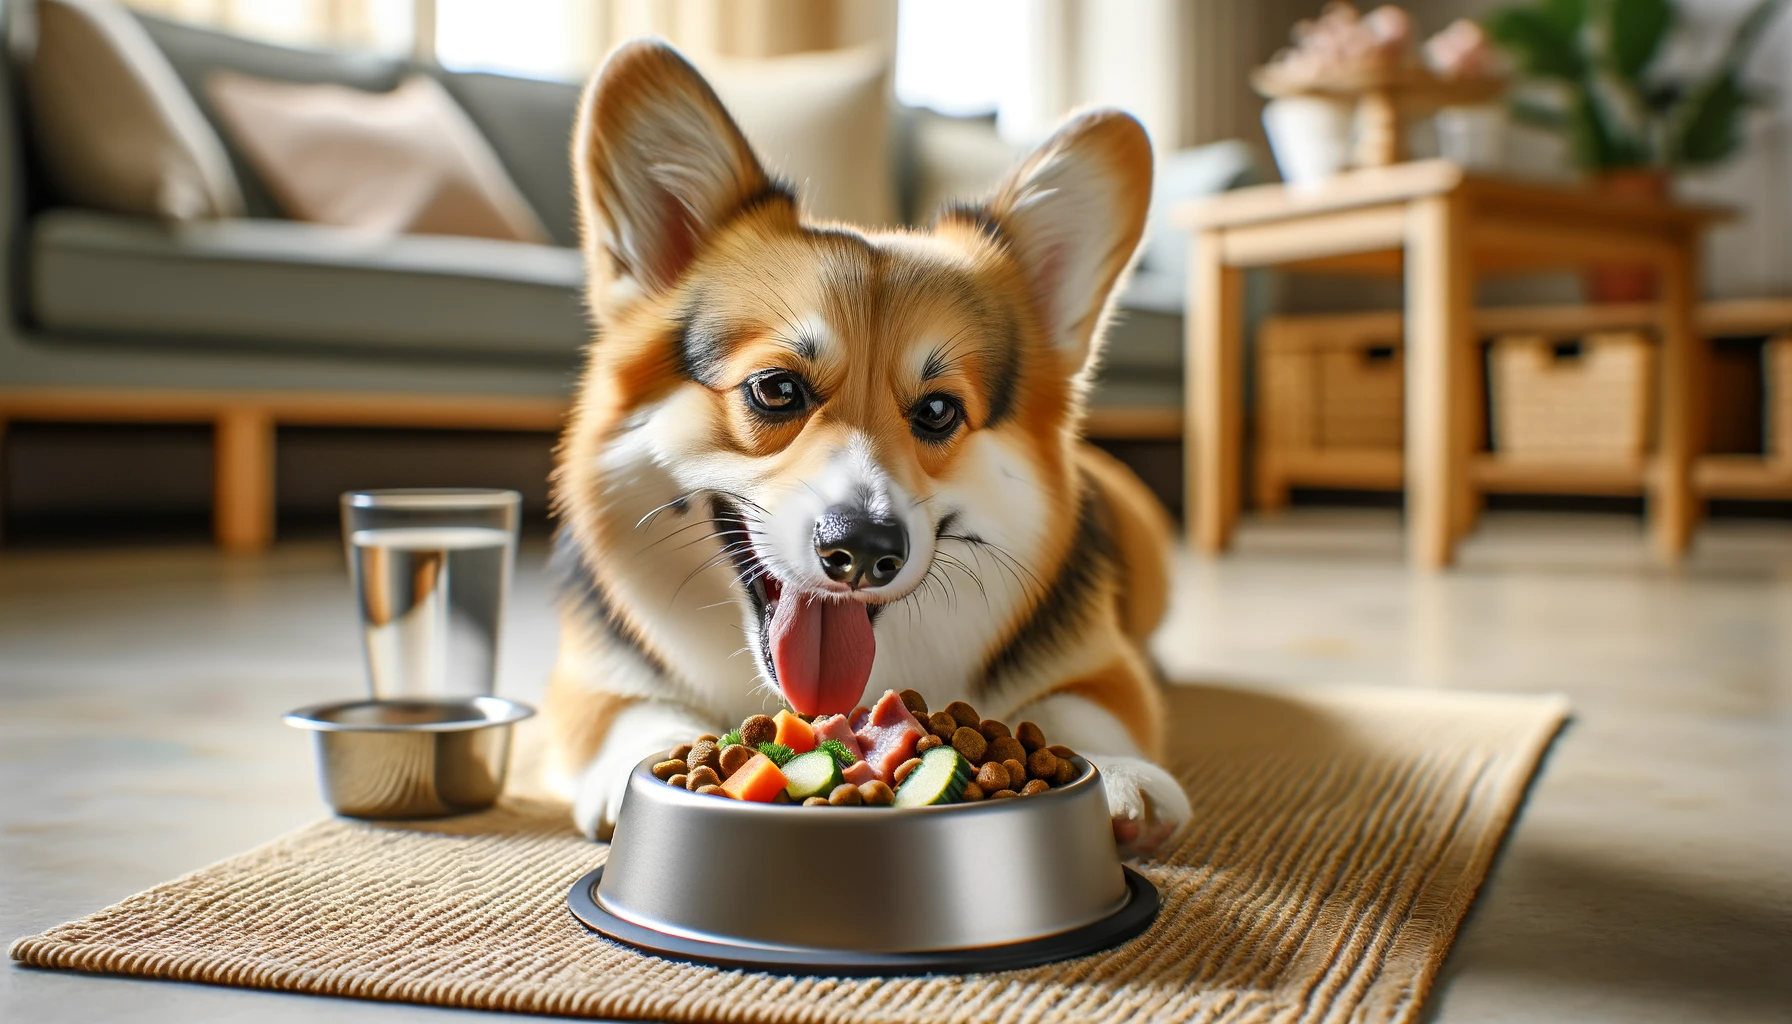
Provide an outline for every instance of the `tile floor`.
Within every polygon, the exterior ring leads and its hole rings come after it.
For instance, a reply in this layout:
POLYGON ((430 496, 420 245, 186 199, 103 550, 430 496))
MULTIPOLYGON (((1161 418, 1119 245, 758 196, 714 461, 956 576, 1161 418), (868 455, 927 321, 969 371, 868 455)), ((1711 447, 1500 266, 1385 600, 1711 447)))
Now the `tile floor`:
MULTIPOLYGON (((1237 553, 1220 561, 1181 560, 1176 604, 1157 649, 1172 677, 1266 686, 1313 682, 1568 693, 1577 709, 1450 958, 1426 1019, 1447 1024, 1519 1021, 1792 1022, 1792 524, 1728 522, 1708 526, 1688 564, 1672 571, 1651 564, 1634 518, 1493 514, 1466 547, 1460 569, 1437 577, 1404 568, 1398 519, 1386 512, 1305 511, 1246 524, 1237 553)), ((202 548, 6 553, 0 559, 0 942, 65 920, 302 824, 318 814, 305 737, 281 727, 279 713, 298 704, 357 692, 360 658, 338 548, 299 543, 261 559, 226 560, 202 548)), ((0 1021, 373 1019, 377 1022, 465 1013, 22 970, 0 965, 0 1021)), ((506 630, 501 689, 526 699, 539 692, 556 640, 537 549, 526 549, 506 630)))

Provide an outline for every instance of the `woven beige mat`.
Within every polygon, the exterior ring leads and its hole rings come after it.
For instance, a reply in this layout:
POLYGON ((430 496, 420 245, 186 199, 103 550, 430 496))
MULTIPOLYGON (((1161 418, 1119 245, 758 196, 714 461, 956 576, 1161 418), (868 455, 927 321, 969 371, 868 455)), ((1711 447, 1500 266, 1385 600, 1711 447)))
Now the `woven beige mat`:
POLYGON ((449 1006, 666 1021, 1406 1021, 1414 1018, 1545 748, 1567 714, 1561 699, 1330 689, 1278 695, 1182 686, 1172 694, 1177 771, 1194 801, 1195 824, 1177 850, 1139 867, 1162 891, 1162 911, 1148 932, 1117 950, 1043 968, 985 975, 899 979, 799 979, 698 967, 655 959, 588 933, 563 903, 572 882, 603 860, 604 850, 572 833, 564 807, 518 800, 488 813, 426 824, 383 825, 327 820, 11 946, 12 958, 37 966, 449 1006))

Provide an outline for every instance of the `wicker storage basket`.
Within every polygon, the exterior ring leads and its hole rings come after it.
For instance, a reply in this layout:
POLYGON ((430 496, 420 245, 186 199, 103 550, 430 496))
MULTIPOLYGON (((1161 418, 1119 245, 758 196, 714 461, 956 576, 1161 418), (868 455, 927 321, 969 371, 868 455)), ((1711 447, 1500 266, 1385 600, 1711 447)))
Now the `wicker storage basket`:
POLYGON ((1594 333, 1577 342, 1553 342, 1539 336, 1506 336, 1495 339, 1490 356, 1493 444, 1503 457, 1572 461, 1632 461, 1642 459, 1650 446, 1654 351, 1641 332, 1594 333))
POLYGON ((1792 461, 1792 336, 1781 336, 1768 340, 1763 351, 1763 366, 1765 381, 1766 425, 1765 450, 1771 459, 1792 461))
POLYGON ((1276 508, 1285 502, 1293 485, 1378 489, 1399 487, 1403 429, 1404 371, 1398 314, 1272 317, 1260 327, 1257 339, 1257 435, 1253 465, 1255 501, 1259 508, 1276 508))
POLYGON ((1264 442, 1279 448, 1398 449, 1402 446, 1404 369, 1396 322, 1394 337, 1366 337, 1351 331, 1325 332, 1323 324, 1280 317, 1265 324, 1259 336, 1260 420, 1264 442))

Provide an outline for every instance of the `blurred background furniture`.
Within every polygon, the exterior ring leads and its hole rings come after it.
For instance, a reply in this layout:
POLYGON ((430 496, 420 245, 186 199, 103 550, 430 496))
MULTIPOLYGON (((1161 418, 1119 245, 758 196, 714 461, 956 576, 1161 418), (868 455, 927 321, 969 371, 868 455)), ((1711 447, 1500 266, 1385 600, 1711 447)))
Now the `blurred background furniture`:
POLYGON ((1242 440, 1243 267, 1264 266, 1405 276, 1405 467, 1410 559, 1419 566, 1440 567, 1452 562, 1456 541, 1472 526, 1476 511, 1470 468, 1473 425, 1481 416, 1472 346, 1474 285, 1478 276, 1580 267, 1617 258, 1650 265, 1659 275, 1660 298, 1652 321, 1660 340, 1660 441, 1650 481, 1650 515, 1655 547, 1667 559, 1683 552, 1698 514, 1691 482, 1703 357, 1693 322, 1701 231, 1722 215, 1714 209, 1662 202, 1636 203, 1573 188, 1471 176, 1449 161, 1422 161, 1341 173, 1320 186, 1297 190, 1279 184, 1247 188, 1187 207, 1187 223, 1196 229, 1192 312, 1188 319, 1188 414, 1185 437, 1190 541, 1201 550, 1215 553, 1227 547, 1240 507, 1242 440))
MULTIPOLYGON (((0 357, 0 422, 195 423, 214 428, 213 526, 218 543, 234 551, 260 550, 274 535, 276 431, 282 426, 405 427, 552 432, 562 420, 587 338, 567 150, 579 85, 446 69, 413 56, 277 46, 140 13, 131 14, 221 140, 242 193, 243 216, 169 221, 83 206, 45 168, 25 89, 36 42, 30 4, 3 5, 8 46, 0 82, 0 357), (546 244, 441 235, 367 233, 293 219, 216 108, 208 88, 221 74, 387 94, 418 73, 435 79, 467 115, 549 234, 546 244)), ((861 221, 925 222, 944 199, 984 192, 1023 149, 998 137, 989 119, 955 119, 889 104, 889 54, 875 45, 743 60, 725 53, 704 64, 721 93, 774 167, 801 182, 816 213, 861 221), (879 155, 875 173, 851 162, 868 150, 879 155)), ((1254 148, 1234 141, 1163 154, 1153 232, 1125 296, 1094 394, 1088 432, 1109 439, 1174 439, 1181 432, 1180 362, 1187 242, 1169 214, 1177 203, 1265 178, 1254 148)), ((785 47, 852 43, 853 25, 832 23, 828 40, 760 40, 749 48, 774 55, 785 47)))
MULTIPOLYGON (((1471 503, 1488 494, 1638 496, 1646 490, 1655 437, 1654 309, 1645 304, 1477 308, 1470 356, 1472 403, 1487 407, 1485 419, 1469 424, 1471 503)), ((1294 488, 1398 492, 1404 484, 1403 317, 1397 312, 1269 316, 1256 334, 1258 369, 1249 479, 1256 509, 1271 512, 1286 505, 1294 488)), ((1697 309, 1698 336, 1710 350, 1703 396, 1700 453, 1693 463, 1692 486, 1699 499, 1792 500, 1792 299, 1706 302, 1697 309)))

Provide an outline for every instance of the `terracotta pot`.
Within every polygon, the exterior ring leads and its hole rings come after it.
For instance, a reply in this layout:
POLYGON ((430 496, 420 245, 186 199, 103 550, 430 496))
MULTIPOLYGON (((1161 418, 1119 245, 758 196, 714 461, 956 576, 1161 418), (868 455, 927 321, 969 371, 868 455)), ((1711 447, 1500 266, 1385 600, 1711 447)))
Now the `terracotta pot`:
MULTIPOLYGON (((1644 265, 1592 265, 1583 275, 1584 289, 1588 300, 1597 303, 1649 302, 1656 297, 1655 271, 1644 265)), ((1669 199, 1671 180, 1666 171, 1650 168, 1626 168, 1603 172, 1594 178, 1595 187, 1606 194, 1643 203, 1661 202, 1669 199)))

